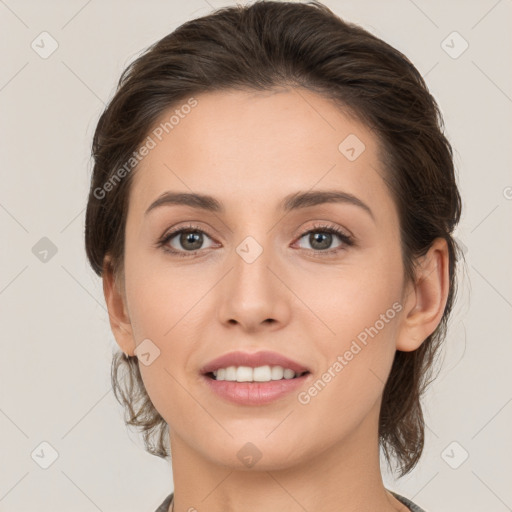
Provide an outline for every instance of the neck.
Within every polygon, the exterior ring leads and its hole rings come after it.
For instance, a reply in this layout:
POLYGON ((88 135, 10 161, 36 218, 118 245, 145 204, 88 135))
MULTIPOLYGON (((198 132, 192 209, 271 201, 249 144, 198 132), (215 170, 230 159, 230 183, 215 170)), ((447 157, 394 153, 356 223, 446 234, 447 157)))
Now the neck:
POLYGON ((257 463, 250 469, 241 470, 237 467, 222 466, 203 456, 187 443, 174 431, 170 431, 174 488, 173 512, 183 512, 207 510, 211 512, 234 512, 250 508, 251 512, 266 512, 270 510, 279 510, 283 512, 297 512, 306 510, 310 512, 330 511, 337 512, 386 512, 407 511, 405 507, 384 488, 380 470, 378 438, 378 415, 381 403, 377 403, 375 408, 349 437, 333 445, 325 443, 325 449, 311 457, 305 457, 298 463, 279 469, 260 470, 257 463))

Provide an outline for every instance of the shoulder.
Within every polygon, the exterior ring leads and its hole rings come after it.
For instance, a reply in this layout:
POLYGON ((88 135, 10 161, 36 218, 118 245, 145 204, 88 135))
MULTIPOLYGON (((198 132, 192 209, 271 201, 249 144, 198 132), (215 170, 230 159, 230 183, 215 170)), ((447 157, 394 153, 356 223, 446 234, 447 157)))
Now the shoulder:
POLYGON ((411 512, 426 512, 426 511, 408 499, 390 490, 389 491, 396 499, 409 508, 411 512))

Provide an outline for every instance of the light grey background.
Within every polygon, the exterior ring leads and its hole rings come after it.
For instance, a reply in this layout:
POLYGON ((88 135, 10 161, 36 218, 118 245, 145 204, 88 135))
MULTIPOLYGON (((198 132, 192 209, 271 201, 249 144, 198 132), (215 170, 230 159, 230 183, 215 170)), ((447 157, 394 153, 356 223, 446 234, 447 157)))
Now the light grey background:
MULTIPOLYGON (((212 0, 168 1, 75 0, 45 1, 0 0, 1 65, 0 72, 1 179, 0 194, 1 255, 0 279, 1 348, 0 369, 0 511, 152 511, 173 488, 169 463, 146 453, 138 434, 127 430, 110 387, 110 360, 116 345, 109 327, 100 282, 86 262, 83 240, 84 216, 91 166, 89 154, 93 129, 106 102, 111 98, 121 71, 139 52, 187 20, 233 2, 212 0), (45 30, 59 43, 56 51, 44 60, 39 54, 52 48, 45 30), (50 461, 51 449, 40 443, 48 442, 59 455, 46 470, 39 465, 50 461), (56 246, 56 254, 43 252, 46 237, 56 246)), ((345 19, 356 22, 405 53, 423 74, 444 115, 447 134, 454 147, 465 214, 456 235, 466 247, 467 272, 461 274, 462 280, 440 375, 426 397, 427 442, 424 457, 412 474, 396 482, 386 473, 386 484, 432 512, 499 512, 512 510, 511 461, 512 389, 510 385, 512 288, 511 283, 512 238, 510 234, 512 199, 511 151, 512 73, 510 65, 512 1, 508 0, 452 1, 403 0, 383 1, 332 0, 324 2, 345 19)))

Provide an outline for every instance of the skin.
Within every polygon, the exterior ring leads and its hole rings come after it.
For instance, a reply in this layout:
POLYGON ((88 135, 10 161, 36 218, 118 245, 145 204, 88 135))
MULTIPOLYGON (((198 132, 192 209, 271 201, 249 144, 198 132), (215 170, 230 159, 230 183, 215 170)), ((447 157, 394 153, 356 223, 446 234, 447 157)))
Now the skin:
MULTIPOLYGON (((434 331, 442 316, 448 291, 448 252, 445 242, 439 238, 419 264, 414 282, 406 282, 401 258, 398 212, 385 182, 375 135, 364 125, 340 111, 328 100, 307 90, 291 89, 268 92, 222 91, 197 96, 198 105, 144 158, 133 177, 126 226, 124 273, 117 283, 105 260, 104 290, 113 332, 121 349, 132 356, 143 339, 150 339, 161 353, 148 367, 138 362, 144 382, 153 404, 169 425, 176 512, 193 510, 215 512, 282 510, 288 512, 408 510, 384 488, 379 465, 378 422, 382 394, 396 350, 413 351, 434 331), (299 403, 296 392, 265 406, 237 406, 214 395, 204 384, 198 370, 215 357, 236 350, 275 350, 310 367, 312 373, 300 391, 306 390, 346 352, 357 335, 373 324, 397 301, 403 308, 307 405, 299 403), (285 213, 277 208, 284 195, 319 189, 349 192, 368 205, 374 216, 353 204, 327 203, 285 213), (194 256, 173 256, 155 244, 171 228, 186 227, 189 221, 205 232, 202 246, 194 256), (150 205, 165 191, 202 193, 214 196, 226 208, 224 213, 213 213, 181 205, 164 205, 144 214, 150 205), (342 248, 336 254, 324 255, 306 231, 326 222, 352 234, 356 244, 348 247, 334 234, 329 248, 342 248), (365 143, 364 153, 351 162, 337 148, 350 133, 365 143), (235 250, 248 235, 254 238, 264 251, 249 265, 235 250), (263 456, 252 468, 244 467, 236 453, 248 442, 252 442, 263 456)), ((176 237, 170 243, 177 250, 193 252, 176 237)), ((161 116, 166 121, 176 107, 161 116)))

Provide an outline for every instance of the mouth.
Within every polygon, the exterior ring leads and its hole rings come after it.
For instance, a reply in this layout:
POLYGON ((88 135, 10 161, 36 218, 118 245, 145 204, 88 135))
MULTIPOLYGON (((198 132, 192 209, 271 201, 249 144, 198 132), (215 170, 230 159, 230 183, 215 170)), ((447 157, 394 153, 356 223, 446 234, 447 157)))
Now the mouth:
POLYGON ((305 386, 312 377, 311 369, 292 359, 276 352, 270 351, 249 352, 241 351, 235 351, 223 355, 211 361, 201 368, 200 372, 207 387, 216 397, 229 402, 244 406, 262 406, 290 396, 299 388, 305 386))
POLYGON ((230 366, 205 373, 205 377, 217 381, 222 381, 242 383, 262 383, 274 381, 288 380, 297 379, 309 374, 308 370, 297 372, 289 368, 284 368, 278 365, 273 366, 267 365, 257 367, 241 366, 230 366))

